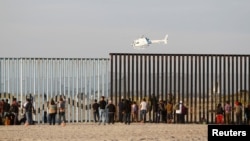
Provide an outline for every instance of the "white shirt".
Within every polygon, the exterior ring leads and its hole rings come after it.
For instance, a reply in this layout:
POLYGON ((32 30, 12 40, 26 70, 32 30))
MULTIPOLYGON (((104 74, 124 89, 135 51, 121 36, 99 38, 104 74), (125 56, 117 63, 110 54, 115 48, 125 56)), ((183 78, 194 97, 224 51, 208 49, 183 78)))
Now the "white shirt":
POLYGON ((147 110, 147 103, 144 101, 143 100, 140 104, 140 110, 147 110))
POLYGON ((182 103, 180 103, 179 106, 179 110, 176 110, 176 114, 181 114, 182 112, 182 103))

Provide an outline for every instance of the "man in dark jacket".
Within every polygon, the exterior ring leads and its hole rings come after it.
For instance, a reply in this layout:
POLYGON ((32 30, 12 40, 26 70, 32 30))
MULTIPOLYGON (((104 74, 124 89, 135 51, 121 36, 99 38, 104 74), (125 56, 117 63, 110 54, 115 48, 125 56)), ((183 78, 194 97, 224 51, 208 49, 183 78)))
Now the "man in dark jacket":
POLYGON ((119 111, 118 115, 119 113, 118 117, 119 115, 119 122, 121 122, 122 124, 124 117, 123 113, 124 109, 124 99, 121 99, 121 100, 118 105, 119 111))
POLYGON ((102 96, 101 99, 101 101, 99 103, 100 108, 99 109, 100 111, 99 112, 100 116, 99 114, 100 121, 99 119, 99 125, 100 125, 102 121, 105 126, 106 118, 106 110, 105 112, 106 105, 106 101, 103 99, 106 97, 102 96))
POLYGON ((4 107, 3 108, 4 112, 4 116, 8 114, 10 110, 10 102, 9 104, 8 99, 6 99, 4 103, 4 107))
POLYGON ((108 117, 109 121, 108 119, 108 124, 112 123, 113 124, 114 124, 114 120, 116 109, 115 105, 113 104, 111 100, 110 99, 108 106, 107 104, 108 113, 108 117))
POLYGON ((28 125, 34 124, 33 123, 32 115, 33 107, 33 106, 30 99, 28 97, 27 99, 27 103, 24 105, 25 111, 27 122, 25 122, 29 124, 28 125))
POLYGON ((18 119, 19 108, 20 106, 16 99, 17 98, 13 98, 13 99, 10 110, 14 115, 14 122, 13 120, 14 124, 13 122, 14 125, 18 125, 19 122, 18 119))
POLYGON ((99 121, 99 102, 98 104, 96 98, 92 106, 93 108, 93 112, 94 120, 95 122, 99 121))
POLYGON ((124 110, 125 118, 125 124, 126 124, 130 125, 130 121, 131 111, 131 102, 129 100, 125 100, 124 110))

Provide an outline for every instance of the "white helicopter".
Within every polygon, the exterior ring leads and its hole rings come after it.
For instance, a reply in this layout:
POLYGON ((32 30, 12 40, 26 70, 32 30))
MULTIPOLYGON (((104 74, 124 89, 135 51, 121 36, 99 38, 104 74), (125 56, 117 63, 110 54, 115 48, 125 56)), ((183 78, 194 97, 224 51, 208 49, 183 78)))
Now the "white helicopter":
POLYGON ((165 38, 161 40, 150 40, 149 38, 142 36, 142 37, 135 40, 133 42, 131 45, 135 48, 133 49, 144 49, 150 45, 150 44, 157 43, 162 43, 167 44, 168 38, 168 34, 166 34, 165 38))

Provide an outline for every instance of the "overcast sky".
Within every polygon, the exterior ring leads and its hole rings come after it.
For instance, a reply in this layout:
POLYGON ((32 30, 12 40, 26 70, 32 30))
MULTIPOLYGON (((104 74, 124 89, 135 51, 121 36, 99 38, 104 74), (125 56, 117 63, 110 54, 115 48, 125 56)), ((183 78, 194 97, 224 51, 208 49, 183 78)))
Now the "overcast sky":
POLYGON ((0 57, 39 57, 88 58, 108 58, 110 53, 138 53, 191 54, 250 54, 250 0, 205 0, 207 1, 199 0, 0 0, 0 57), (135 50, 131 45, 132 41, 140 36, 144 35, 151 39, 163 39, 166 33, 169 36, 167 45, 159 44, 150 46, 144 50, 135 50))

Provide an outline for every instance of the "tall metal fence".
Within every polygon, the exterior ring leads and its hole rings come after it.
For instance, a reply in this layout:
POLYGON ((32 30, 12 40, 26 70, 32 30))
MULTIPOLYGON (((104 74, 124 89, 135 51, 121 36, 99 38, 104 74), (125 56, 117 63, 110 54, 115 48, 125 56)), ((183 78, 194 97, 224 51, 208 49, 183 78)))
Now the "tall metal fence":
MULTIPOLYGON (((250 55, 236 55, 216 54, 212 55, 206 54, 136 54, 114 53, 110 53, 111 73, 111 83, 110 96, 116 104, 123 98, 129 98, 133 101, 135 101, 139 104, 142 98, 150 98, 153 94, 159 99, 166 101, 172 98, 174 103, 178 103, 181 99, 188 108, 188 114, 186 117, 186 122, 200 122, 205 120, 209 123, 215 123, 215 110, 218 103, 224 104, 228 100, 233 107, 234 105, 234 101, 241 101, 245 107, 250 101, 249 89, 250 87, 250 55)), ((232 121, 235 121, 235 113, 232 111, 232 121)), ((149 118, 153 118, 151 113, 149 118)))
MULTIPOLYGON (((33 119, 39 123, 44 122, 43 118, 46 116, 47 108, 47 103, 52 98, 57 101, 59 100, 59 96, 64 96, 67 102, 66 119, 70 122, 86 122, 92 120, 91 103, 102 95, 107 96, 109 95, 109 87, 110 78, 109 74, 110 66, 108 58, 38 58, 0 58, 0 99, 9 99, 10 103, 11 103, 14 96, 22 104, 26 101, 26 97, 32 97, 36 111, 36 114, 33 115, 33 119)), ((20 107, 20 115, 24 114, 20 107)))
MULTIPOLYGON (((166 101, 171 99, 175 103, 182 100, 189 110, 186 120, 188 122, 201 122, 204 118, 209 123, 215 123, 215 110, 218 103, 224 104, 228 100, 233 107, 236 100, 242 102, 245 107, 250 101, 250 96, 249 92, 250 84, 250 55, 216 54, 212 55, 204 54, 140 54, 110 53, 110 58, 0 58, 0 99, 9 99, 11 104, 13 96, 23 104, 27 96, 33 97, 36 114, 33 115, 33 119, 39 123, 45 122, 43 119, 47 110, 47 102, 52 98, 57 101, 60 95, 65 97, 67 102, 66 107, 66 119, 70 122, 87 122, 93 120, 93 115, 91 109, 91 105, 95 99, 99 100, 102 95, 113 101, 116 106, 123 98, 129 98, 139 104, 143 98, 150 98, 153 94, 159 99, 166 101)), ((152 119, 153 114, 149 111, 148 118, 152 119)), ((233 111, 231 120, 235 121, 235 114, 233 111)), ((21 115, 23 111, 19 110, 21 115)))

